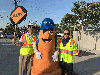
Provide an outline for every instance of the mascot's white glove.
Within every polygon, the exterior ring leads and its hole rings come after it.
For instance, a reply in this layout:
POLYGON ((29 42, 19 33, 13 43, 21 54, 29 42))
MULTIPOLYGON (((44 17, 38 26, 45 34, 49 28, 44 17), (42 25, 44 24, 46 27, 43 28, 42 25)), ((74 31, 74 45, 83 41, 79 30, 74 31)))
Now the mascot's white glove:
POLYGON ((36 57, 39 61, 41 58, 41 53, 37 50, 36 43, 37 42, 32 42, 30 43, 34 45, 33 49, 35 50, 34 52, 36 55, 36 57))
POLYGON ((39 61, 41 58, 41 54, 38 50, 34 53, 36 54, 36 57, 39 61))
POLYGON ((55 61, 53 62, 58 61, 58 57, 59 53, 57 52, 55 52, 54 55, 50 56, 52 57, 52 61, 55 61))

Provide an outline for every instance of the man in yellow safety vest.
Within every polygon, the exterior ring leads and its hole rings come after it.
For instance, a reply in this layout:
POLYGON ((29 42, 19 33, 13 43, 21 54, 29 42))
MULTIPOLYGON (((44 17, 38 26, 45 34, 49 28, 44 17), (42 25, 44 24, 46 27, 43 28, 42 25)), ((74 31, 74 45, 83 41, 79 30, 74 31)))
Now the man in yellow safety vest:
POLYGON ((56 44, 58 44, 56 48, 57 49, 59 49, 59 60, 60 60, 59 64, 62 70, 62 75, 73 75, 73 61, 74 63, 73 59, 73 55, 78 55, 78 52, 76 44, 74 40, 69 38, 69 33, 71 32, 67 29, 65 29, 63 34, 64 38, 60 40, 60 42, 56 44))
POLYGON ((20 46, 23 42, 25 44, 21 47, 20 51, 19 62, 19 75, 25 75, 27 72, 27 75, 31 75, 31 71, 32 61, 32 57, 34 54, 35 53, 36 54, 36 58, 40 60, 41 58, 41 53, 37 50, 36 43, 35 38, 36 40, 35 36, 35 32, 34 34, 35 27, 33 23, 29 23, 28 28, 28 32, 21 36, 20 40, 19 41, 20 46))

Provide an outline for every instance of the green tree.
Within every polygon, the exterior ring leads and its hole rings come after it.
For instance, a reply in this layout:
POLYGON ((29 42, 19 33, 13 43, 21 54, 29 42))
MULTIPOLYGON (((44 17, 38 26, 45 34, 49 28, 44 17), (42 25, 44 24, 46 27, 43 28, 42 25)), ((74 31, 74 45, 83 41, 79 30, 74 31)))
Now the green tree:
POLYGON ((23 32, 26 33, 27 32, 27 28, 24 24, 23 26, 19 28, 19 32, 20 30, 23 34, 23 32))
POLYGON ((0 28, 0 30, 5 30, 2 28, 0 28))
POLYGON ((35 29, 35 30, 37 34, 40 30, 40 27, 37 23, 35 29))
POLYGON ((59 24, 55 24, 56 28, 55 29, 56 34, 57 33, 61 32, 61 29, 59 24))
POLYGON ((94 27, 97 31, 98 29, 100 25, 100 24, 98 24, 100 20, 100 1, 96 1, 98 2, 87 3, 88 8, 89 12, 89 19, 91 19, 90 23, 93 27, 93 29, 94 27))
POLYGON ((13 33, 14 31, 14 25, 11 24, 11 22, 8 26, 8 22, 4 31, 4 33, 13 33))
POLYGON ((70 30, 71 32, 70 31, 70 36, 71 38, 72 30, 73 30, 72 26, 74 26, 78 18, 77 19, 77 15, 70 14, 66 13, 68 14, 64 15, 64 19, 63 17, 60 24, 62 26, 62 30, 66 29, 66 28, 70 30))
MULTIPOLYGON (((86 30, 86 29, 89 25, 90 23, 93 27, 97 26, 98 21, 99 23, 100 17, 97 17, 100 15, 100 11, 99 6, 100 8, 100 2, 87 3, 84 1, 78 2, 80 1, 74 3, 73 2, 74 6, 71 11, 75 13, 75 16, 76 14, 78 19, 77 22, 76 24, 75 22, 76 26, 77 30, 78 29, 80 33, 80 37, 79 42, 80 43, 81 35, 82 32, 86 30), (77 28, 77 23, 81 24, 80 25, 79 28, 77 28), (82 26, 84 26, 83 31, 81 31, 82 26)), ((80 45, 79 43, 79 48, 80 50, 80 45)))
POLYGON ((97 17, 100 15, 100 11, 99 6, 100 8, 100 2, 87 3, 84 1, 78 2, 80 1, 74 3, 73 2, 74 6, 71 11, 75 13, 75 15, 77 15, 78 20, 77 21, 80 25, 79 30, 77 27, 77 22, 76 24, 76 28, 81 32, 80 30, 82 26, 84 26, 83 31, 86 30, 86 29, 90 23, 93 27, 97 26, 100 19, 100 17, 97 17))
POLYGON ((75 28, 80 32, 80 36, 81 38, 81 34, 84 30, 85 31, 89 24, 90 24, 95 27, 96 26, 97 26, 98 21, 99 23, 100 17, 98 17, 100 13, 99 14, 100 10, 99 7, 100 9, 100 2, 91 3, 87 3, 84 1, 78 2, 80 1, 76 1, 74 4, 73 2, 74 6, 71 11, 74 12, 75 15, 71 14, 68 14, 67 12, 66 16, 65 14, 63 19, 62 19, 60 24, 64 26, 63 27, 64 29, 67 25, 67 28, 71 29, 70 28, 71 26, 75 26, 75 28), (81 30, 83 25, 83 27, 84 27, 82 32, 81 30))

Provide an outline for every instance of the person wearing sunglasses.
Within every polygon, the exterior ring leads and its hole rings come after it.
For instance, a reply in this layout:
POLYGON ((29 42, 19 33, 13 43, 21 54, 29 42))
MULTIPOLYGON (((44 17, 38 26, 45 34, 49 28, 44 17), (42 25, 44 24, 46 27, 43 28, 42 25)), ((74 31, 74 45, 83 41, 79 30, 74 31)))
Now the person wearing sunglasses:
POLYGON ((36 55, 37 60, 40 60, 41 58, 41 54, 37 49, 36 45, 36 41, 34 40, 36 40, 35 35, 35 27, 33 23, 29 23, 28 28, 28 32, 21 36, 21 37, 19 41, 19 45, 23 45, 20 50, 19 63, 19 75, 23 75, 28 74, 26 75, 31 75, 31 72, 32 60, 34 56, 34 52, 36 55))
POLYGON ((74 40, 69 38, 70 31, 67 29, 65 29, 63 35, 63 39, 61 39, 59 43, 58 43, 56 48, 59 49, 59 61, 60 59, 59 64, 60 68, 61 66, 62 71, 62 75, 73 75, 73 61, 74 63, 73 59, 73 55, 78 55, 78 52, 76 44, 74 40))

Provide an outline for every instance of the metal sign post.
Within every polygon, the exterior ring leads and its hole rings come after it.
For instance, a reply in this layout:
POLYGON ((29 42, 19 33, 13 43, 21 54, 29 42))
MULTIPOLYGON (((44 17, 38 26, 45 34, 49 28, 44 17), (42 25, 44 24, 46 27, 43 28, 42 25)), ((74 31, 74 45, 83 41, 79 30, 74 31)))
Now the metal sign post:
POLYGON ((14 37, 14 45, 16 42, 16 24, 15 26, 14 37))
POLYGON ((11 21, 13 25, 15 25, 14 38, 14 44, 16 41, 16 28, 17 24, 19 24, 25 19, 26 19, 27 14, 27 10, 22 6, 18 6, 16 0, 13 1, 15 1, 14 5, 15 3, 15 8, 11 13, 10 17, 10 21, 11 21))
MULTIPOLYGON (((14 37, 14 45, 16 42, 16 24, 15 26, 14 37)), ((14 0, 15 2, 15 9, 17 7, 17 3, 16 0, 14 0)))

